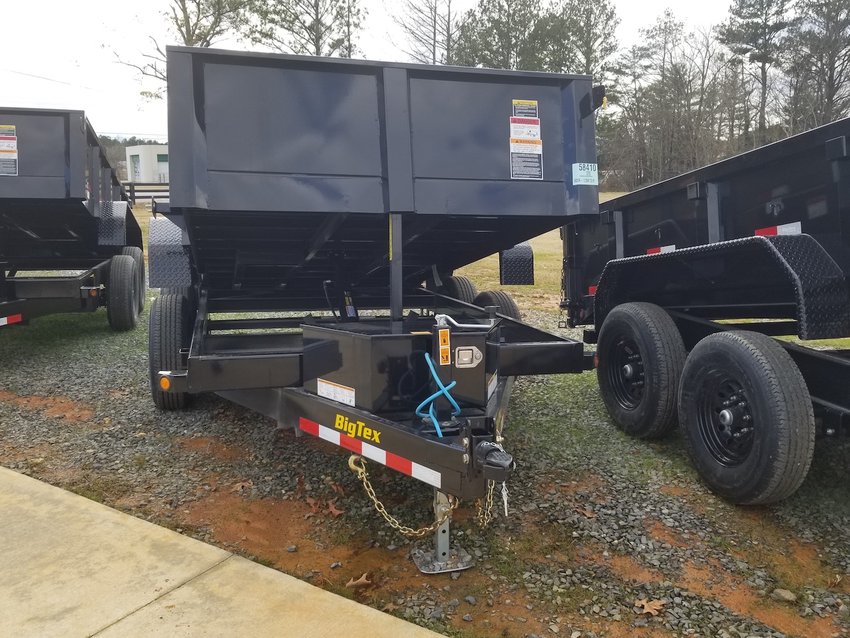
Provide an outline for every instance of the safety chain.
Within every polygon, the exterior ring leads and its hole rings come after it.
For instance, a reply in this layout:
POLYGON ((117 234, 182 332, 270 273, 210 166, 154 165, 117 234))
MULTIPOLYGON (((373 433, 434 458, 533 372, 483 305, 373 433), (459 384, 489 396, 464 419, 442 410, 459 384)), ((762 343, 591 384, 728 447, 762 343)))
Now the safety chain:
POLYGON ((365 461, 360 455, 352 455, 348 462, 349 467, 361 481, 368 496, 376 509, 391 527, 406 537, 420 539, 434 532, 448 519, 459 503, 459 499, 449 495, 449 505, 434 523, 426 527, 415 529, 405 526, 389 513, 376 495, 374 489, 369 480, 365 465, 365 461))
POLYGON ((482 529, 487 527, 493 518, 492 510, 493 508, 493 497, 495 486, 495 481, 491 480, 487 480, 487 492, 486 497, 482 502, 482 499, 477 499, 477 520, 479 525, 482 529))
MULTIPOLYGON (((493 498, 495 487, 495 481, 487 480, 487 491, 485 499, 477 499, 476 503, 477 507, 477 520, 479 525, 482 529, 487 527, 493 519, 493 498)), ((500 447, 504 440, 502 433, 505 419, 505 415, 503 414, 497 414, 495 426, 495 441, 500 447)))

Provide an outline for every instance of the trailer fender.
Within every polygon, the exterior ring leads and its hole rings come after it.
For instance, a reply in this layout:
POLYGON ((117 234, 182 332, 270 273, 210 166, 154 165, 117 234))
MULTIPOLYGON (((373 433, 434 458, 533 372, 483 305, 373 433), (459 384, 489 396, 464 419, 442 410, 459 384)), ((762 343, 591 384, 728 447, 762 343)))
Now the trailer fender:
MULTIPOLYGON (((128 217, 133 217, 127 201, 117 201, 95 202, 95 215, 98 219, 98 246, 114 246, 137 245, 128 243, 128 217)), ((141 247, 140 241, 137 247, 141 247)))
POLYGON ((757 236, 655 254, 613 260, 606 265, 600 278, 594 300, 594 319, 596 330, 600 330, 605 317, 615 306, 632 301, 651 302, 666 308, 687 311, 692 307, 702 315, 732 318, 727 312, 734 307, 741 318, 741 309, 753 308, 754 316, 758 317, 758 306, 794 306, 800 339, 820 339, 850 336, 850 302, 843 274, 838 265, 817 241, 808 235, 791 236, 757 236))
POLYGON ((534 285, 534 260, 532 247, 527 241, 499 253, 500 285, 534 285))
POLYGON ((150 219, 149 234, 149 270, 148 275, 150 288, 177 288, 190 287, 192 283, 192 275, 189 254, 189 241, 186 232, 178 225, 164 216, 157 216, 150 219))

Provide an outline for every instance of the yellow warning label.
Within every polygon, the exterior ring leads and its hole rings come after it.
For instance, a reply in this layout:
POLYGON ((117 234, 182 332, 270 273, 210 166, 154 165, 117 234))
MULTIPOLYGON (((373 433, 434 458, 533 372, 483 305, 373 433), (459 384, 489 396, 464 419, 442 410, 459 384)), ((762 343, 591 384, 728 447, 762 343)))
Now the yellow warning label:
POLYGON ((439 344, 442 348, 442 346, 450 346, 450 329, 440 329, 438 335, 439 333, 439 344))
POLYGON ((538 100, 512 99, 512 115, 515 117, 528 117, 535 118, 539 117, 538 100))
POLYGON ((451 361, 451 357, 450 353, 451 351, 450 347, 446 346, 440 346, 440 365, 450 365, 451 361))

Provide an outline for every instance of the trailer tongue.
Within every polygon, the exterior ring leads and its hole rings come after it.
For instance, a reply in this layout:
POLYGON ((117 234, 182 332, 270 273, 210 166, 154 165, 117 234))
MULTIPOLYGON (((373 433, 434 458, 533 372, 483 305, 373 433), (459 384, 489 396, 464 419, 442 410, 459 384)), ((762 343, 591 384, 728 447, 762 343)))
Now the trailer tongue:
POLYGON ((449 546, 448 520, 459 499, 481 499, 483 520, 490 518, 496 484, 507 503, 506 483, 515 464, 502 435, 512 380, 518 375, 579 372, 592 366, 581 345, 523 324, 511 299, 500 290, 477 294, 469 281, 451 275, 455 269, 500 251, 503 283, 529 278, 527 249, 513 246, 564 224, 571 216, 596 212, 594 109, 600 96, 592 90, 590 77, 363 62, 182 48, 168 50, 171 202, 151 224, 151 284, 165 290, 152 309, 150 353, 152 394, 159 408, 183 408, 192 394, 211 391, 352 452, 351 464, 377 508, 397 531, 416 537, 436 533, 436 548, 416 554, 417 566, 429 573, 470 567, 470 556, 449 546), (435 488, 435 523, 418 531, 404 527, 383 508, 368 480, 367 463, 382 464, 435 488))

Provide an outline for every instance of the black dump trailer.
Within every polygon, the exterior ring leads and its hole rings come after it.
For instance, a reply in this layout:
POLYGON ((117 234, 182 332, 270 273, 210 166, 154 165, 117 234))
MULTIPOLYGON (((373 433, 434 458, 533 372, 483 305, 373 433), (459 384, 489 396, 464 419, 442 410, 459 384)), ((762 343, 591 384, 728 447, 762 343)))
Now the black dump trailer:
POLYGON ((367 485, 363 459, 392 468, 435 487, 437 550, 418 554, 417 565, 430 572, 464 568, 471 562, 462 552, 449 555, 448 515, 458 499, 483 499, 486 516, 497 483, 505 483, 515 463, 503 446, 502 426, 514 376, 581 371, 592 366, 580 342, 554 336, 523 323, 511 298, 503 290, 477 293, 469 280, 451 275, 455 269, 497 252, 503 252, 503 280, 527 277, 527 247, 514 245, 564 224, 575 215, 598 212, 595 164, 594 110, 601 98, 588 77, 326 59, 181 48, 168 49, 168 83, 171 193, 169 206, 151 222, 151 285, 165 289, 151 310, 150 362, 153 399, 161 409, 182 408, 193 393, 214 392, 276 419, 282 425, 329 441, 356 454, 350 463, 367 485))
POLYGON ((839 347, 809 347, 807 340, 850 338, 850 302, 847 297, 850 261, 850 119, 845 119, 648 187, 603 204, 599 215, 580 218, 564 227, 566 287, 570 326, 586 325, 585 340, 597 344, 598 379, 603 399, 614 422, 625 432, 641 438, 661 437, 679 422, 688 451, 701 477, 712 490, 736 504, 770 503, 788 497, 801 485, 809 469, 816 435, 846 435, 850 413, 850 351, 839 347))
POLYGON ((0 108, 0 326, 25 323, 40 316, 57 313, 91 312, 106 305, 109 324, 114 330, 129 330, 135 326, 144 302, 145 280, 141 230, 131 211, 126 194, 108 161, 93 129, 82 111, 0 108))

